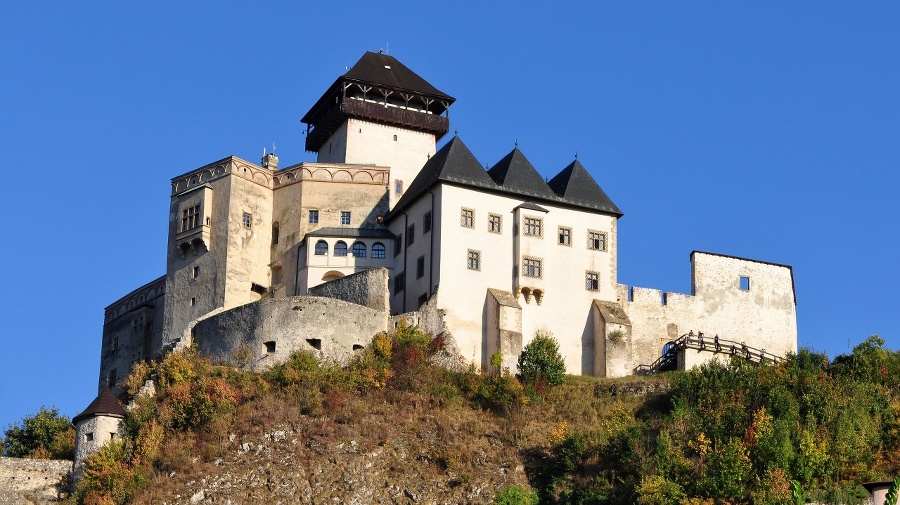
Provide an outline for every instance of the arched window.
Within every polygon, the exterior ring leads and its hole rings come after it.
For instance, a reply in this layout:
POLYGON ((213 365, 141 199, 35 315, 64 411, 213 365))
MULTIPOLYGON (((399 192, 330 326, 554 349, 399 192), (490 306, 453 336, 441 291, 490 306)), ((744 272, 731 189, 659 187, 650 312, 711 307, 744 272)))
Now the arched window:
POLYGON ((319 240, 315 246, 315 255, 328 255, 328 246, 327 242, 323 240, 319 240))
POLYGON ((344 257, 347 256, 347 244, 342 241, 338 241, 334 247, 334 256, 340 256, 344 257))
POLYGON ((384 244, 377 241, 372 247, 371 257, 375 259, 384 259, 386 250, 384 244))
POLYGON ((365 244, 358 241, 353 244, 352 251, 352 256, 360 258, 365 258, 367 249, 365 244))

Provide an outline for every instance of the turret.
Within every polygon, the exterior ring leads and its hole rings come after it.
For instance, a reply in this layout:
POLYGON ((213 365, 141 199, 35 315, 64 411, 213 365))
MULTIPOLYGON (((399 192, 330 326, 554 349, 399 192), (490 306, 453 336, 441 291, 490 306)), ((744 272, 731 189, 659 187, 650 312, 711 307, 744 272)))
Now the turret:
POLYGON ((125 411, 116 398, 108 388, 104 388, 101 392, 82 413, 74 417, 72 421, 76 430, 75 456, 73 463, 73 476, 76 481, 80 479, 83 471, 83 465, 86 458, 109 441, 119 439, 123 434, 123 422, 125 415, 125 411))

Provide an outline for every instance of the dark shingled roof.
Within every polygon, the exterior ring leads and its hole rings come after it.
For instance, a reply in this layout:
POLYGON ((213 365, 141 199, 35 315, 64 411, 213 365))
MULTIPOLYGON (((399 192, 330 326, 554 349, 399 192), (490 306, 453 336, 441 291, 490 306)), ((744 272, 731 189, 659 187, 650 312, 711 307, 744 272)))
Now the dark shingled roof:
POLYGON ((116 417, 124 418, 126 412, 116 398, 108 388, 104 388, 101 392, 84 411, 72 419, 72 423, 77 424, 81 419, 99 415, 106 415, 116 417))
POLYGON ((488 173, 497 184, 509 190, 520 194, 552 199, 555 195, 545 181, 533 166, 525 157, 517 147, 489 169, 488 173))
POLYGON ((489 172, 484 170, 476 158, 458 137, 454 137, 426 163, 400 199, 384 220, 388 222, 417 200, 423 194, 439 182, 445 182, 520 197, 529 203, 523 205, 536 205, 540 203, 551 203, 580 208, 621 216, 621 212, 577 161, 565 169, 547 184, 517 148, 493 167, 489 172), (555 189, 562 187, 561 193, 555 189))
POLYGON ((341 237, 364 238, 395 238, 395 235, 387 229, 375 228, 352 228, 330 227, 324 227, 311 232, 307 233, 308 236, 319 237, 341 237))
POLYGON ((437 89, 394 57, 389 55, 371 52, 366 52, 343 77, 349 80, 385 86, 402 90, 416 92, 452 100, 453 98, 437 89))
POLYGON ((577 159, 548 181, 548 186, 559 196, 572 203, 616 214, 621 216, 622 212, 611 200, 577 159))

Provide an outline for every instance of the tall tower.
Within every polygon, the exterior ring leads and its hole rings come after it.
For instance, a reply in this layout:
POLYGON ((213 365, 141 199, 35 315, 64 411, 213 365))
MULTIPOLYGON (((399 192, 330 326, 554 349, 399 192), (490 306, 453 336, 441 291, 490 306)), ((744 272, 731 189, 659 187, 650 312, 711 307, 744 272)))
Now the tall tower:
POLYGON ((306 150, 318 153, 317 162, 329 163, 365 164, 389 167, 391 175, 389 204, 392 208, 429 158, 435 154, 436 142, 449 131, 449 108, 455 99, 437 89, 392 56, 368 51, 347 73, 337 79, 301 120, 307 124, 306 150))

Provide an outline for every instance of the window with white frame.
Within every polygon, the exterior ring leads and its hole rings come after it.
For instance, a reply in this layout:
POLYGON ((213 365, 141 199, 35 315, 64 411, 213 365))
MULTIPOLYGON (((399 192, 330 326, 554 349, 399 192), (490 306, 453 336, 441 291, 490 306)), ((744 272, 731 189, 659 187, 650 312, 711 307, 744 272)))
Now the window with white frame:
POLYGON ((337 257, 346 257, 348 251, 347 244, 343 241, 338 241, 334 246, 333 255, 337 257))
POLYGON ((587 240, 587 248, 591 250, 606 251, 607 245, 606 234, 599 231, 589 230, 587 240))
POLYGON ((245 212, 243 214, 242 222, 244 227, 247 228, 251 228, 252 226, 252 214, 245 212))
POLYGON ((522 276, 541 278, 542 276, 542 261, 540 258, 528 257, 524 257, 522 263, 522 276))
POLYGON ((469 249, 467 255, 467 269, 472 270, 480 271, 480 251, 473 250, 469 249))
POLYGON ((351 223, 351 212, 349 211, 341 211, 340 214, 340 224, 343 225, 350 225, 351 223))
POLYGON ((502 215, 490 213, 488 216, 488 232, 500 234, 502 229, 502 215))
POLYGON ((461 227, 474 228, 474 215, 475 213, 473 209, 465 208, 461 208, 460 223, 461 227))
POLYGON ((591 291, 595 291, 599 290, 599 273, 587 271, 585 279, 585 288, 591 291))
POLYGON ((353 244, 352 253, 353 257, 362 258, 366 258, 367 246, 362 242, 358 241, 353 244))
POLYGON ((309 210, 308 222, 312 224, 317 224, 319 221, 319 211, 317 210, 309 210))
POLYGON ((523 217, 523 233, 525 236, 542 237, 542 219, 534 217, 523 217))
POLYGON ((384 259, 386 255, 386 249, 384 244, 380 242, 377 242, 373 244, 371 252, 371 257, 374 259, 384 259))

